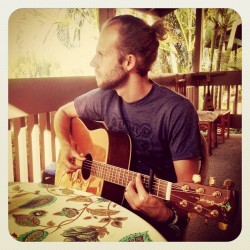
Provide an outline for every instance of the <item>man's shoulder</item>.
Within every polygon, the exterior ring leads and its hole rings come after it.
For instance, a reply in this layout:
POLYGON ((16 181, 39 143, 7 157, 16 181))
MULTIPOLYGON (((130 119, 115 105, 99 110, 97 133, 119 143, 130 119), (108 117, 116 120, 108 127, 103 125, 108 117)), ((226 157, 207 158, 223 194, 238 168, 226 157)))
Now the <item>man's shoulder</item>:
POLYGON ((91 96, 98 97, 106 97, 106 98, 115 96, 116 95, 117 95, 115 91, 111 90, 103 90, 99 88, 94 88, 96 89, 93 89, 86 93, 85 95, 91 97, 91 96))
POLYGON ((154 82, 155 89, 156 95, 163 98, 167 98, 169 102, 170 101, 177 102, 188 101, 188 99, 184 96, 175 91, 168 87, 163 85, 157 84, 159 83, 154 82))

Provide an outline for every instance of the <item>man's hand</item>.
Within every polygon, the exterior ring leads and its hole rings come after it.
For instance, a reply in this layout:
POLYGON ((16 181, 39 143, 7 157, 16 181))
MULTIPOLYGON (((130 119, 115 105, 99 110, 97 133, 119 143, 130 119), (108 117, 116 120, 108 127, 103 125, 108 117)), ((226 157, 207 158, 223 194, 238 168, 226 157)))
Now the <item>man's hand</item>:
POLYGON ((60 158, 59 156, 60 161, 59 163, 64 169, 66 173, 71 173, 76 171, 77 169, 82 168, 82 162, 86 159, 81 155, 80 155, 74 150, 70 147, 62 147, 60 153, 60 158))
POLYGON ((159 222, 163 222, 169 219, 173 214, 172 210, 167 207, 164 203, 164 201, 160 199, 155 197, 148 193, 147 192, 144 187, 141 178, 141 174, 138 174, 135 180, 130 181, 127 187, 126 188, 125 197, 131 208, 137 211, 139 211, 145 214, 150 217, 154 220, 159 222))

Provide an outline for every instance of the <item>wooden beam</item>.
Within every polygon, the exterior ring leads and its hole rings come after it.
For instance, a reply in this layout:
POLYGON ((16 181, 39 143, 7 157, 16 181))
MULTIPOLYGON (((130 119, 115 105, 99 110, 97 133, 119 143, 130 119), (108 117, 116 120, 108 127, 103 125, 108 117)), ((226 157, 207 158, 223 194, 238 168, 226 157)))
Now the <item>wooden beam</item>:
POLYGON ((198 72, 200 71, 200 67, 202 55, 202 36, 203 28, 202 30, 203 24, 203 19, 204 13, 203 9, 197 8, 196 11, 196 23, 195 40, 195 44, 193 58, 192 67, 192 71, 194 72, 198 72))
POLYGON ((100 8, 99 11, 99 30, 101 30, 103 23, 108 19, 114 16, 115 16, 116 9, 110 8, 100 8))

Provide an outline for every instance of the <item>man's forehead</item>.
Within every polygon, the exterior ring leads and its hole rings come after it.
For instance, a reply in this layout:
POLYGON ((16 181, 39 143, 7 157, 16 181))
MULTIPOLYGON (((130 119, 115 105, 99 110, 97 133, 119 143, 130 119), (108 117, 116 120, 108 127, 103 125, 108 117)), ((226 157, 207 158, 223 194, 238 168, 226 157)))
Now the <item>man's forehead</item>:
POLYGON ((116 46, 119 40, 119 31, 116 27, 112 26, 110 27, 106 27, 103 29, 101 31, 98 42, 98 47, 103 48, 103 49, 107 47, 113 46, 117 47, 116 46))

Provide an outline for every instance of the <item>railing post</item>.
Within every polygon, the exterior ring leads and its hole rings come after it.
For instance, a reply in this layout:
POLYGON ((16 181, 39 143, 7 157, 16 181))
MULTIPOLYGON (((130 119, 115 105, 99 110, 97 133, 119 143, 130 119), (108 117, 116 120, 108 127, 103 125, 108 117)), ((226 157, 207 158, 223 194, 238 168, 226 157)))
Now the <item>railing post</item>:
POLYGON ((25 117, 20 117, 22 118, 17 118, 13 119, 14 133, 14 139, 15 155, 14 176, 14 180, 17 181, 28 182, 27 156, 26 137, 26 132, 25 117))
POLYGON ((14 171, 13 156, 13 152, 12 137, 11 122, 9 119, 8 124, 8 181, 10 182, 14 182, 14 171))
POLYGON ((43 113, 39 115, 40 134, 41 153, 41 170, 44 170, 46 166, 50 164, 52 161, 52 153, 51 138, 51 134, 50 127, 51 127, 49 118, 48 113, 43 113))
POLYGON ((38 119, 38 115, 32 115, 27 117, 27 121, 28 139, 27 147, 28 151, 28 161, 29 181, 32 182, 40 182, 41 180, 41 170, 40 153, 39 134, 38 119))

